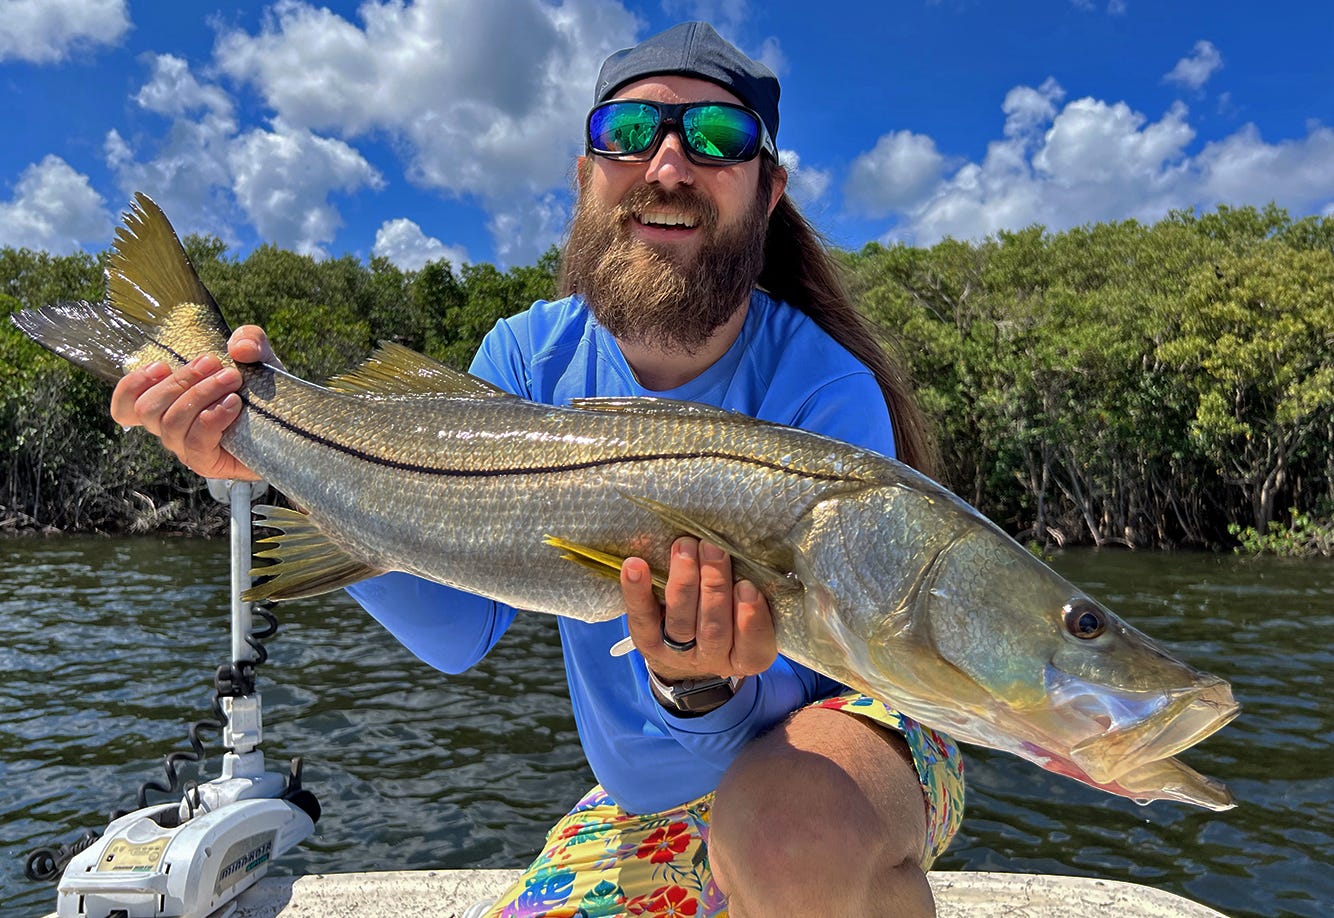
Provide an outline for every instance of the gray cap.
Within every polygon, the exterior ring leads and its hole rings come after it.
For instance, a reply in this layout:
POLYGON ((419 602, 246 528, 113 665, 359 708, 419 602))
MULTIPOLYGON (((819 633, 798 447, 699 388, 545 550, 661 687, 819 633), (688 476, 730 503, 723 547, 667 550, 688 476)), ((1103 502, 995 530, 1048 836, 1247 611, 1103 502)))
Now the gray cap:
POLYGON ((597 82, 594 104, 599 104, 612 97, 619 88, 629 82, 652 75, 671 74, 701 78, 723 86, 760 116, 770 137, 775 143, 779 120, 778 104, 780 88, 776 75, 763 64, 748 57, 721 36, 706 22, 687 22, 679 24, 632 47, 615 52, 603 63, 597 82))

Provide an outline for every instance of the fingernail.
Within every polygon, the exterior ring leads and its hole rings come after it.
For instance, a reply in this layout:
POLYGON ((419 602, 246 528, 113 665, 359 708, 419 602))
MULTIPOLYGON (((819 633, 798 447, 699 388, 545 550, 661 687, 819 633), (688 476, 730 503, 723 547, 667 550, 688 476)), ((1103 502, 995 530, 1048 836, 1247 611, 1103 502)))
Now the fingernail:
POLYGON ((169 366, 164 362, 160 361, 156 361, 144 367, 144 372, 151 378, 160 379, 170 374, 171 370, 169 366))
POLYGON ((756 587, 748 581, 739 581, 736 587, 736 597, 738 602, 749 603, 755 603, 759 598, 759 593, 756 587))
POLYGON ((626 565, 623 569, 628 582, 637 584, 642 581, 643 572, 638 565, 626 565))
POLYGON ((700 555, 702 560, 713 563, 720 562, 726 557, 725 553, 720 547, 709 542, 700 542, 700 555))

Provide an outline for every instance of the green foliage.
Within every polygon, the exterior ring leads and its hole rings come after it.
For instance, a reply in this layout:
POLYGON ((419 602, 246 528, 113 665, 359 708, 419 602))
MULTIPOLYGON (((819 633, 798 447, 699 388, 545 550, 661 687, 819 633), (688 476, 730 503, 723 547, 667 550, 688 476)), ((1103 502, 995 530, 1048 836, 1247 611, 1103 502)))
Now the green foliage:
MULTIPOLYGON (((394 340, 462 368, 498 318, 513 314, 554 291, 555 256, 550 252, 538 266, 499 271, 490 265, 468 265, 459 274, 445 261, 408 273, 379 258, 366 265, 351 257, 320 261, 271 246, 259 246, 244 260, 229 259, 225 244, 213 237, 189 236, 183 244, 198 273, 232 324, 255 323, 265 327, 288 370, 316 380, 336 375, 367 356, 379 341, 394 340)), ((4 321, 0 337, 0 530, 52 526, 60 529, 140 531, 158 529, 211 533, 225 527, 225 512, 207 496, 203 483, 143 432, 122 433, 109 418, 107 387, 63 360, 45 352, 4 321)), ((68 299, 100 299, 104 258, 85 255, 55 257, 26 250, 0 249, 0 312, 6 317, 17 309, 68 299)))
POLYGON ((1253 526, 1242 527, 1238 524, 1230 524, 1228 530, 1241 544, 1234 550, 1238 553, 1257 554, 1272 554, 1285 557, 1334 557, 1334 518, 1318 519, 1293 507, 1289 509, 1289 520, 1286 526, 1276 520, 1271 520, 1263 534, 1253 526))
MULTIPOLYGON (((1053 233, 1037 226, 972 243, 948 239, 928 248, 874 245, 841 254, 857 302, 904 354, 942 448, 947 484, 1034 547, 1083 542, 1145 546, 1243 544, 1247 549, 1329 551, 1330 518, 1294 513, 1286 524, 1275 521, 1274 507, 1334 508, 1334 217, 1295 220, 1273 205, 1262 209, 1221 207, 1214 213, 1175 212, 1152 226, 1124 220, 1053 233)), ((463 369, 495 321, 553 295, 558 255, 553 248, 537 265, 509 269, 438 262, 407 272, 382 259, 315 259, 265 245, 237 260, 217 238, 190 236, 186 251, 231 322, 262 324, 289 369, 315 380, 341 372, 389 339, 463 369)), ((83 529, 173 528, 192 531, 220 526, 224 517, 195 478, 145 434, 123 434, 109 421, 106 387, 34 346, 5 323, 0 336, 0 523, 83 529)), ((0 311, 101 295, 103 257, 0 251, 0 311)))
POLYGON ((1310 504, 1331 494, 1334 377, 1331 327, 1334 218, 1306 218, 1294 224, 1282 209, 1220 208, 1215 214, 1176 213, 1150 227, 1131 221, 1087 226, 1051 235, 1039 226, 970 244, 948 239, 928 249, 872 245, 847 258, 853 289, 871 318, 897 334, 917 382, 919 398, 940 432, 946 482, 1012 531, 1043 543, 1090 542, 1134 545, 1223 544, 1229 523, 1245 520, 1262 528, 1276 501, 1310 504))

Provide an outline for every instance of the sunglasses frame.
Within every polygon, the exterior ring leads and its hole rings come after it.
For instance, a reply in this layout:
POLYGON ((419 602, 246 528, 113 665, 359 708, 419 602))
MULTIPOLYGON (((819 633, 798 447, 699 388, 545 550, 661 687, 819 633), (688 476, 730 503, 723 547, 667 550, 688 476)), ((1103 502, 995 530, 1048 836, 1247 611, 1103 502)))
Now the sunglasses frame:
POLYGON ((626 162, 647 162, 656 154, 668 130, 673 130, 681 141, 682 149, 692 163, 707 166, 724 166, 747 162, 766 152, 777 161, 776 147, 761 117, 754 110, 742 105, 721 101, 696 101, 684 103, 669 103, 637 98, 619 98, 608 100, 593 107, 588 113, 585 126, 586 152, 604 158, 626 162), (685 136, 684 117, 688 110, 702 107, 718 107, 741 111, 754 119, 758 129, 754 154, 742 158, 713 156, 695 151, 685 136), (644 150, 633 153, 624 153, 596 148, 593 143, 592 122, 594 115, 605 108, 619 104, 632 104, 649 106, 658 112, 658 122, 649 144, 644 150))

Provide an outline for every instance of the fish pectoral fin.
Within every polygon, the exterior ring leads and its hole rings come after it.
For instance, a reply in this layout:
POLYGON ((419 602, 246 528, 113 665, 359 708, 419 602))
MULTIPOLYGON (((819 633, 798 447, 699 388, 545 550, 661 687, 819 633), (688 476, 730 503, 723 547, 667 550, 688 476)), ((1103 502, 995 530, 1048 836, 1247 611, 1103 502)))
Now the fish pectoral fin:
POLYGON ((272 559, 273 563, 252 568, 252 575, 263 580, 242 593, 244 601, 283 600, 307 597, 326 593, 383 573, 382 569, 353 558, 337 545, 303 512, 269 505, 258 505, 254 509, 262 527, 278 530, 279 534, 259 539, 257 544, 271 546, 255 552, 257 558, 272 559))
MULTIPOLYGON (((586 568, 598 576, 617 581, 620 579, 620 572, 626 558, 576 543, 555 536, 547 535, 543 538, 544 543, 562 551, 563 558, 586 568)), ((651 578, 655 594, 661 602, 665 596, 666 578, 655 571, 651 571, 651 578)))
POLYGON ((446 395, 468 397, 512 397, 509 393, 469 374, 460 372, 405 346, 391 342, 382 342, 375 352, 359 367, 330 379, 326 384, 328 388, 351 394, 368 395, 446 395))
POLYGON ((627 499, 639 506, 652 512, 674 529, 719 546, 731 557, 733 572, 736 578, 750 581, 758 586, 769 586, 776 589, 780 585, 791 585, 794 589, 798 587, 791 572, 780 570, 766 562, 750 557, 728 539, 707 526, 668 506, 650 498, 639 497, 622 492, 627 499))

